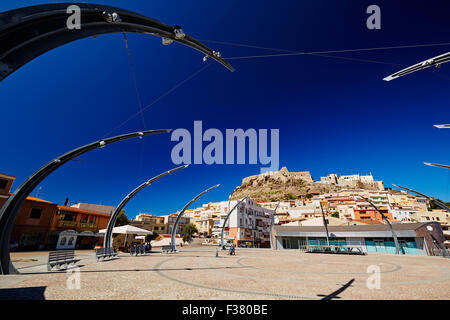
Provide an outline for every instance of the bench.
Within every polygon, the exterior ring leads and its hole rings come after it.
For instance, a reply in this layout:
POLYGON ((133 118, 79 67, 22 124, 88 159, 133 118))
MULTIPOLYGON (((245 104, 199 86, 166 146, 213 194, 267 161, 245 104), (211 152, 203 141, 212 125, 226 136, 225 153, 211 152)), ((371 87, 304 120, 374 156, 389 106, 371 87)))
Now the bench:
POLYGON ((171 245, 164 245, 166 246, 162 246, 162 252, 165 253, 173 252, 173 249, 171 245))
POLYGON ((70 266, 69 265, 73 264, 79 261, 79 259, 75 259, 73 250, 60 250, 56 251, 53 251, 49 252, 47 268, 48 271, 51 271, 55 266, 57 270, 66 269, 70 266))
POLYGON ((117 252, 115 252, 113 248, 100 248, 95 250, 95 255, 97 263, 98 261, 107 260, 113 258, 117 256, 117 252))
POLYGON ((307 245, 306 247, 308 252, 315 253, 313 252, 326 253, 339 253, 356 254, 365 255, 365 254, 362 249, 362 246, 348 245, 323 245, 317 244, 319 245, 307 245))

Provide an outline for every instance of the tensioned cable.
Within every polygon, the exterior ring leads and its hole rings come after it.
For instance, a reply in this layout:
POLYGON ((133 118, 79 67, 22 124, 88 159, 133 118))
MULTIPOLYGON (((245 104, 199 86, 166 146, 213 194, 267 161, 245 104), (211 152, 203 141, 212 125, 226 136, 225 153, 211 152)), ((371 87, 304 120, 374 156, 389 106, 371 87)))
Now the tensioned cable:
POLYGON ((278 51, 287 52, 283 54, 258 55, 248 56, 229 57, 223 58, 228 60, 237 59, 265 58, 266 57, 292 56, 298 55, 317 54, 335 53, 356 52, 370 51, 383 50, 398 49, 409 48, 428 47, 437 46, 446 46, 450 45, 450 42, 443 43, 427 44, 409 45, 399 46, 377 47, 367 48, 349 49, 333 50, 321 51, 303 52, 281 49, 270 48, 229 42, 223 42, 207 40, 201 40, 204 42, 209 42, 213 43, 233 46, 237 46, 278 51))
MULTIPOLYGON (((284 49, 265 47, 253 45, 250 45, 239 43, 226 42, 210 40, 200 40, 203 42, 207 42, 232 46, 245 47, 257 49, 269 50, 276 51, 285 52, 288 54, 272 55, 249 56, 241 58, 264 57, 278 56, 295 55, 312 55, 333 58, 347 60, 352 61, 373 63, 390 65, 394 65, 403 67, 407 67, 409 65, 380 61, 363 59, 328 55, 320 54, 323 53, 329 53, 352 52, 378 50, 398 49, 407 48, 425 47, 438 46, 443 46, 450 45, 450 43, 421 44, 417 45, 394 46, 386 47, 377 47, 371 48, 353 49, 339 50, 316 52, 302 52, 284 49)), ((449 80, 449 77, 441 73, 437 73, 436 70, 427 70, 427 71, 440 77, 449 80)), ((237 59, 242 57, 231 57, 231 59, 237 59)))
POLYGON ((267 50, 284 52, 293 54, 297 54, 312 55, 331 58, 347 60, 360 62, 364 62, 381 64, 401 66, 406 66, 401 64, 380 61, 363 59, 347 57, 327 55, 323 54, 315 53, 302 52, 284 49, 266 47, 251 45, 241 44, 226 42, 213 41, 205 40, 201 40, 204 42, 209 42, 217 44, 221 44, 233 46, 245 47, 259 49, 267 50))
POLYGON ((143 125, 144 125, 144 130, 146 130, 146 124, 144 116, 142 112, 142 104, 137 85, 136 77, 133 62, 132 60, 130 51, 127 38, 125 32, 123 32, 123 35, 125 43, 126 48, 128 55, 131 73, 136 93, 138 103, 140 112, 141 112, 143 125))
POLYGON ((158 102, 181 86, 187 82, 192 79, 207 68, 213 62, 209 62, 198 70, 183 80, 167 91, 161 95, 148 105, 143 108, 142 109, 142 110, 136 113, 120 124, 102 137, 104 137, 111 134, 113 132, 124 125, 131 120, 144 111, 158 102))

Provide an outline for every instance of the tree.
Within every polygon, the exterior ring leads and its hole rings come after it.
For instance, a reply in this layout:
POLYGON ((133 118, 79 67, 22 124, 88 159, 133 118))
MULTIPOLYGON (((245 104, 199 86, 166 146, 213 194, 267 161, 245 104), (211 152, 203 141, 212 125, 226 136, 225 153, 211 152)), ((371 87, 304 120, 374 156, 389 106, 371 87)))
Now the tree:
POLYGON ((187 225, 186 225, 184 229, 184 233, 190 235, 191 237, 196 233, 198 233, 198 230, 196 225, 192 223, 191 223, 187 225))
POLYGON ((339 213, 335 212, 333 214, 332 212, 330 216, 335 218, 339 218, 339 213))
POLYGON ((156 239, 157 237, 158 239, 159 234, 155 231, 154 230, 152 234, 148 234, 145 239, 146 242, 151 242, 151 241, 156 239))
POLYGON ((116 226, 121 226, 129 224, 129 221, 126 215, 124 210, 122 210, 118 216, 117 219, 116 226))
POLYGON ((186 233, 183 237, 183 242, 184 242, 186 243, 191 241, 192 239, 191 235, 187 234, 186 233))

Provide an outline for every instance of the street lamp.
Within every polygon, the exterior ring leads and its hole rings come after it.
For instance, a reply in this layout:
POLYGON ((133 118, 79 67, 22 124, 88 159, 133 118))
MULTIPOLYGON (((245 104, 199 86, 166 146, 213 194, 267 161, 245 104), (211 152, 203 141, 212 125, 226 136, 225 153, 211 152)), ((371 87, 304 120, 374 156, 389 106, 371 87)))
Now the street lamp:
POLYGON ((186 209, 194 202, 203 195, 216 188, 220 186, 220 184, 218 184, 206 190, 201 193, 188 202, 183 208, 178 215, 174 224, 171 235, 171 249, 174 253, 176 250, 176 241, 175 243, 176 237, 176 232, 178 224, 186 209))
POLYGON ((136 188, 131 192, 122 200, 113 213, 110 218, 107 227, 105 234, 103 248, 112 248, 112 243, 113 243, 112 239, 113 229, 117 221, 119 215, 123 208, 127 203, 132 198, 140 191, 154 182, 167 175, 184 168, 188 167, 188 165, 185 165, 178 167, 160 174, 145 182, 136 188))
POLYGON ((10 259, 9 248, 10 235, 14 225, 14 222, 20 210, 28 195, 51 173, 69 161, 87 152, 98 148, 102 148, 109 144, 136 137, 141 137, 147 135, 163 133, 168 133, 172 129, 163 129, 159 130, 150 130, 125 134, 97 141, 75 149, 68 152, 56 158, 45 165, 29 177, 27 179, 5 203, 0 210, 0 265, 2 274, 18 273, 12 264, 10 259))

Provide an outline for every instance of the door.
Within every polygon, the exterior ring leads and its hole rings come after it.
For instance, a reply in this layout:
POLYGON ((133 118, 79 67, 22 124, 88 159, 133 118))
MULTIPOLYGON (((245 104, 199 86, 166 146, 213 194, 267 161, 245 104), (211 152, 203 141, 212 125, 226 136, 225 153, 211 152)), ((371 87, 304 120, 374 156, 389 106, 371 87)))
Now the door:
POLYGON ((384 241, 382 240, 374 240, 374 244, 376 252, 383 252, 387 251, 385 249, 384 241))

